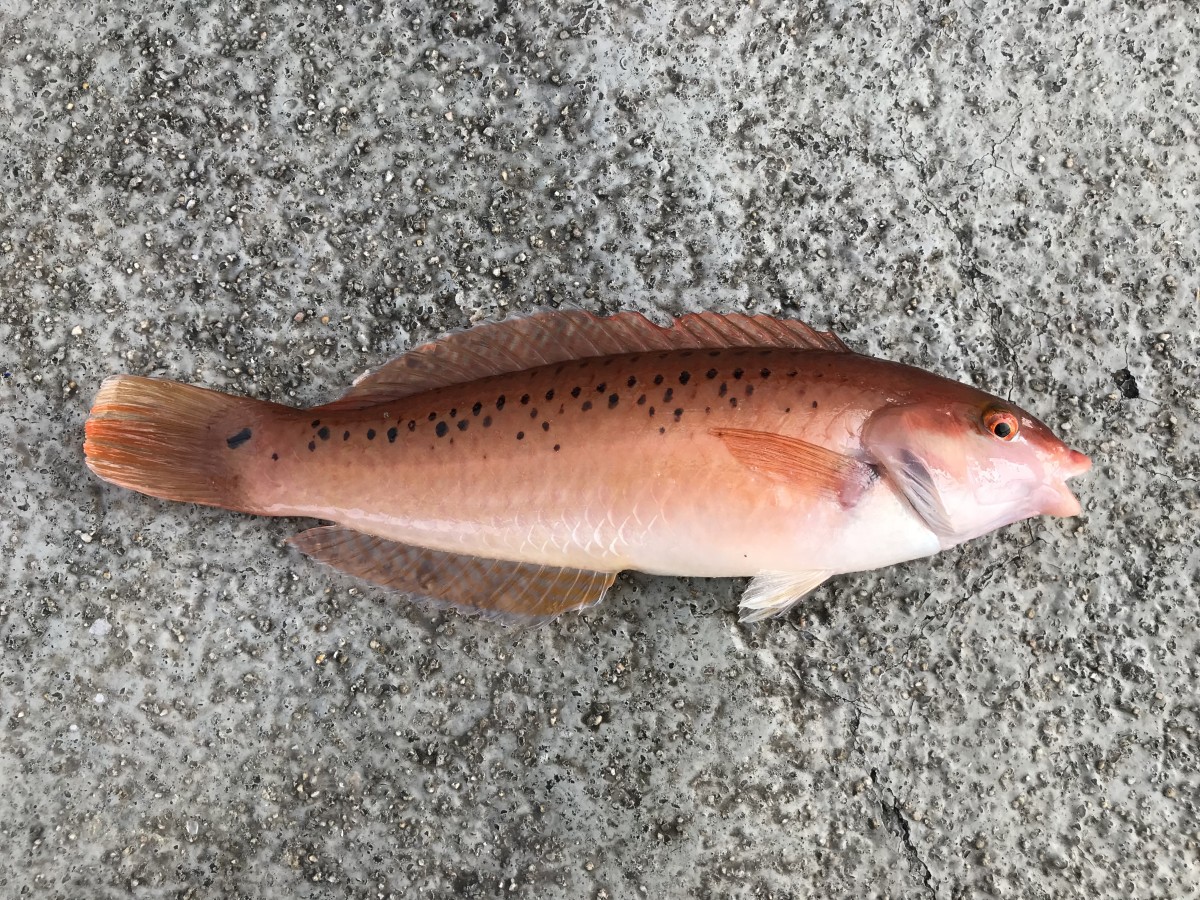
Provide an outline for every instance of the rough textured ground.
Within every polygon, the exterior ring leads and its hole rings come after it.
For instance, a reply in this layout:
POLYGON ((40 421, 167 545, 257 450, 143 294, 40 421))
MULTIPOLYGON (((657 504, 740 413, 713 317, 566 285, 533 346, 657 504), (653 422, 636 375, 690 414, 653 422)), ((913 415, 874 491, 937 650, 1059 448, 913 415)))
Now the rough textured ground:
POLYGON ((0 2, 0 846, 0 896, 187 897, 1185 897, 1200 887, 1196 682, 1200 665, 1197 260, 1199 12, 1187 3, 781 4, 587 3, 100 4, 0 2), (483 319, 562 302, 600 311, 750 310, 804 317, 866 351, 929 367, 1020 400, 1097 462, 1081 485, 1083 517, 1018 525, 933 560, 833 581, 787 619, 749 628, 736 624, 739 583, 624 576, 601 608, 520 632, 415 608, 317 568, 281 544, 302 525, 154 501, 100 484, 82 466, 81 426, 98 381, 114 371, 161 375, 297 404, 314 404, 405 347, 483 319))

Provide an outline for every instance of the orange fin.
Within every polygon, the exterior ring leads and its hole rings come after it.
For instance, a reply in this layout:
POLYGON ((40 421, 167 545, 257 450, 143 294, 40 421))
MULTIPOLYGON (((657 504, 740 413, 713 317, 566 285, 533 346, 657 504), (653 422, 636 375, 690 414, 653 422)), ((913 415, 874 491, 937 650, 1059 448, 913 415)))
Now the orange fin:
POLYGON ((238 448, 252 441, 255 427, 265 416, 282 407, 262 401, 237 397, 170 381, 123 375, 106 378, 97 395, 85 426, 84 450, 88 467, 103 480, 159 498, 216 506, 244 512, 255 512, 242 488, 238 471, 238 448))
POLYGON ((685 315, 666 328, 658 326, 637 312, 625 312, 602 318, 581 310, 543 312, 474 327, 416 348, 358 379, 344 397, 318 408, 323 411, 357 409, 446 386, 569 360, 658 350, 766 347, 851 352, 847 346, 831 332, 818 332, 801 322, 759 315, 700 313, 685 315))
POLYGON ((715 429, 712 433, 721 439, 734 457, 748 467, 780 480, 805 485, 837 496, 845 507, 853 506, 877 477, 871 466, 855 459, 798 439, 771 432, 734 429, 715 429))
POLYGON ((462 611, 525 621, 547 619, 567 611, 584 608, 598 602, 615 579, 615 574, 500 561, 414 547, 334 525, 314 528, 293 537, 289 542, 306 554, 338 570, 382 586, 452 604, 462 611))

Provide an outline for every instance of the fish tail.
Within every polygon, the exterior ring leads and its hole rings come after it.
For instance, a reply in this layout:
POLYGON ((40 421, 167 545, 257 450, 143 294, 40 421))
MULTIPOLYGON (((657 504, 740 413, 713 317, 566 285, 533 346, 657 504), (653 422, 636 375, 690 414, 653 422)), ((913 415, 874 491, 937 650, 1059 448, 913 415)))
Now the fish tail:
POLYGON ((244 456, 235 451, 252 437, 254 428, 281 408, 263 401, 236 397, 176 382, 120 374, 104 380, 85 425, 84 450, 88 467, 103 480, 159 498, 221 507, 242 512, 258 512, 251 480, 244 478, 244 456))

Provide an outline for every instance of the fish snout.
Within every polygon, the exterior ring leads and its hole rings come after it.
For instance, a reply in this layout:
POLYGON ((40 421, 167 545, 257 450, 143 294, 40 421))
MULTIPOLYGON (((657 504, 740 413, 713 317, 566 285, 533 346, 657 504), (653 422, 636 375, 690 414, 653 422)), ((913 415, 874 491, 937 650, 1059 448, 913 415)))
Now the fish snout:
POLYGON ((1068 448, 1059 467, 1063 478, 1068 479, 1081 475, 1090 470, 1092 462, 1089 456, 1068 448))

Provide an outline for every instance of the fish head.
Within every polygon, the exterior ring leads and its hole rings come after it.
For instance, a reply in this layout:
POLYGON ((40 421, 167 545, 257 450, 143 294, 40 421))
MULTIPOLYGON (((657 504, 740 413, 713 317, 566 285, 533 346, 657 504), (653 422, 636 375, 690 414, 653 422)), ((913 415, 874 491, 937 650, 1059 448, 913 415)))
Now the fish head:
POLYGON ((1003 526, 1037 515, 1072 516, 1081 513, 1080 503, 1067 486, 1066 480, 1089 470, 1092 460, 1064 444, 1041 421, 1013 404, 969 388, 952 399, 938 398, 885 407, 869 416, 863 428, 863 448, 870 459, 892 480, 917 513, 948 547, 1003 526))

